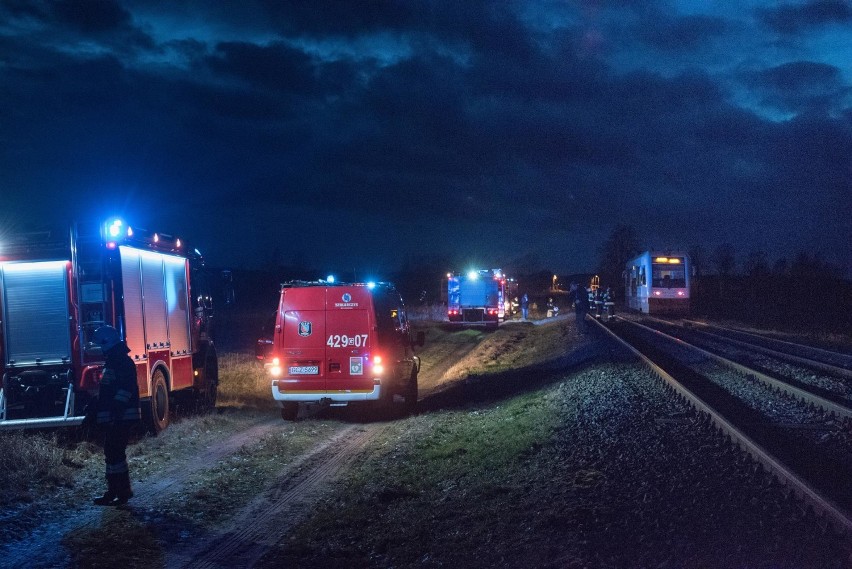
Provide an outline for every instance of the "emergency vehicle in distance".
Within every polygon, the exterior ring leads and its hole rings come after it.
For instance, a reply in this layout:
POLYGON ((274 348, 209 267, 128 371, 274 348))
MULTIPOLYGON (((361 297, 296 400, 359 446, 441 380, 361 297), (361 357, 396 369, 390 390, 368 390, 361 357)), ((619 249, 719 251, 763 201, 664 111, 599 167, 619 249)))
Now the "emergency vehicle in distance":
POLYGON ((203 260, 197 250, 190 250, 179 238, 132 228, 117 218, 102 224, 80 225, 4 238, 0 248, 0 372, 3 376, 0 391, 0 428, 36 428, 80 425, 85 419, 85 408, 97 391, 105 357, 91 339, 95 330, 106 323, 115 327, 126 342, 135 363, 144 419, 148 429, 158 433, 169 424, 170 394, 184 394, 200 411, 214 408, 218 384, 218 364, 215 348, 209 333, 213 301, 204 289, 203 260))
POLYGON ((300 402, 334 406, 372 402, 376 407, 400 402, 409 413, 416 409, 420 358, 413 354, 413 347, 424 343, 425 333, 419 332, 414 342, 402 298, 394 286, 386 283, 335 283, 320 281, 316 282, 295 282, 282 285, 272 340, 262 339, 258 341, 258 358, 264 360, 264 366, 272 380, 272 397, 281 404, 281 416, 286 420, 296 420, 300 402))
POLYGON ((680 252, 664 252, 646 251, 627 263, 624 274, 626 303, 628 308, 647 314, 661 314, 676 315, 687 314, 690 308, 691 264, 688 256, 680 252))
POLYGON ((447 315, 450 323, 483 325, 496 327, 505 318, 505 306, 504 302, 506 285, 506 278, 500 269, 475 270, 464 273, 447 273, 447 315))

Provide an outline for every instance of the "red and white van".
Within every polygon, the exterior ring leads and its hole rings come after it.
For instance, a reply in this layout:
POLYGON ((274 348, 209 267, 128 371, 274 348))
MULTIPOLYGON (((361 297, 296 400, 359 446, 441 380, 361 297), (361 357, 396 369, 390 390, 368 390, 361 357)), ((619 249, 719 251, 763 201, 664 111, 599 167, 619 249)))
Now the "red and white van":
MULTIPOLYGON (((415 410, 417 399, 417 378, 421 360, 413 354, 414 343, 401 296, 392 285, 381 283, 332 284, 325 282, 297 282, 282 286, 272 339, 259 340, 258 355, 272 379, 272 395, 281 405, 282 418, 289 420, 297 418, 299 402, 338 406, 361 402, 402 403, 409 412, 415 410)), ((416 344, 423 345, 424 333, 419 332, 416 344)))

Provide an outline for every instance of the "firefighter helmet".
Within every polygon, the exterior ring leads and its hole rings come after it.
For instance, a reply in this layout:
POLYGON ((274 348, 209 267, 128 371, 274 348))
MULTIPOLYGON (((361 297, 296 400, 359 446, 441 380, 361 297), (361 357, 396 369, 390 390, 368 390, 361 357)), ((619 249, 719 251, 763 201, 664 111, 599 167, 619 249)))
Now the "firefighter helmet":
POLYGON ((99 327, 94 331, 93 342, 101 348, 103 352, 106 352, 121 342, 120 336, 118 332, 114 327, 107 325, 99 327))

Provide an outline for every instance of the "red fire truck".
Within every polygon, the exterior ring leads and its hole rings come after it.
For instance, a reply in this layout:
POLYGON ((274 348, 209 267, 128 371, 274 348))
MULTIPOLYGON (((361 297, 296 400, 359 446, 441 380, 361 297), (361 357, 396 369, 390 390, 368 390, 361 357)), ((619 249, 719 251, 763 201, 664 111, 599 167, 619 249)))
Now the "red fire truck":
POLYGON ((496 326, 505 319, 505 306, 504 302, 506 285, 506 279, 500 268, 490 270, 476 270, 461 274, 447 273, 447 309, 449 322, 458 324, 496 326))
POLYGON ((168 426, 171 395, 185 397, 201 411, 215 407, 218 381, 217 355, 210 333, 212 301, 204 286, 203 261, 201 255, 174 236, 133 228, 116 218, 103 224, 77 225, 61 230, 52 229, 2 239, 0 253, 0 428, 58 427, 82 424, 86 407, 96 393, 105 357, 91 341, 94 330, 106 323, 115 327, 127 344, 136 367, 145 423, 150 430, 157 433, 168 426))
POLYGON ((299 402, 336 406, 345 406, 351 403, 371 402, 381 406, 401 402, 409 412, 416 408, 418 389, 417 377, 421 359, 413 354, 413 346, 424 344, 424 333, 420 331, 414 341, 401 296, 392 285, 383 283, 332 284, 324 281, 290 283, 282 287, 272 339, 262 339, 258 345, 258 355, 271 377, 273 398, 281 404, 281 416, 289 421, 297 418, 299 402))

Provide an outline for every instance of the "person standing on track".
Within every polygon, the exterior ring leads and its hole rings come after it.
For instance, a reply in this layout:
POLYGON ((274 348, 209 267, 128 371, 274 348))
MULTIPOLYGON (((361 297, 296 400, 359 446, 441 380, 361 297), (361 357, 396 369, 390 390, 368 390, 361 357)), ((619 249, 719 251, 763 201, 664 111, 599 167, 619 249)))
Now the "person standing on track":
POLYGON ((576 320, 576 324, 579 331, 586 332, 587 326, 585 319, 586 314, 589 308, 589 294, 585 286, 572 283, 570 290, 574 297, 574 301, 576 320))
POLYGON ((528 293, 524 293, 521 299, 521 307, 523 320, 528 320, 529 300, 528 293))
POLYGON ((140 421, 139 391, 136 376, 136 367, 133 361, 128 355, 129 349, 114 327, 106 325, 95 330, 93 339, 95 344, 101 347, 105 358, 105 363, 102 377, 100 381, 97 405, 97 423, 103 431, 104 441, 105 474, 108 488, 103 495, 92 500, 95 505, 124 505, 132 496, 126 453, 130 430, 140 421))

